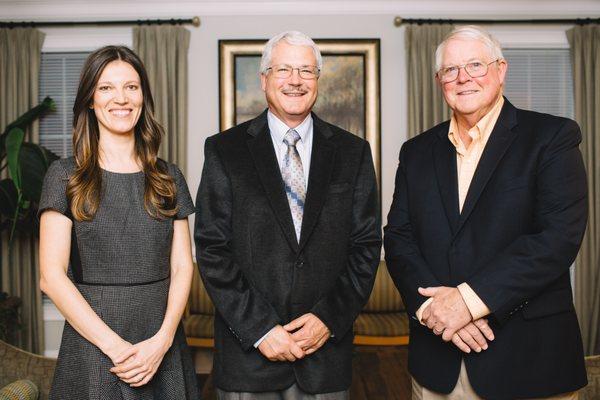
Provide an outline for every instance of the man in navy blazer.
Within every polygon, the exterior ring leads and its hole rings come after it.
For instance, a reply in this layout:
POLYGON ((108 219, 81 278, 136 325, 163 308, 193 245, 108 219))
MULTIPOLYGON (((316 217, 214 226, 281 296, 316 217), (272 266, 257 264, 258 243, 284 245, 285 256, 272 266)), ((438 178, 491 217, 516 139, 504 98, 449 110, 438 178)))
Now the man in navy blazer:
POLYGON ((534 398, 575 399, 580 388, 587 384, 580 331, 573 304, 569 270, 578 252, 587 222, 587 184, 579 146, 581 135, 578 125, 569 119, 518 109, 502 96, 507 65, 498 42, 478 26, 459 27, 449 34, 436 51, 436 78, 453 113, 452 118, 406 142, 400 152, 393 201, 384 233, 386 259, 390 273, 404 300, 410 318, 409 369, 413 379, 413 399, 529 399, 534 398))

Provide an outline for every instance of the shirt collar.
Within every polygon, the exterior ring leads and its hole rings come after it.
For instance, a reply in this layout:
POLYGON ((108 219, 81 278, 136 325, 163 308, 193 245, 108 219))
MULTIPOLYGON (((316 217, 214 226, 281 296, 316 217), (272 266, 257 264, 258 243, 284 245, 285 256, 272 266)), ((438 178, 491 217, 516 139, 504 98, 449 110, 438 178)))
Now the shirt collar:
MULTIPOLYGON (((474 127, 469 130, 468 134, 472 137, 473 141, 482 140, 486 141, 490 134, 497 120, 504 103, 504 99, 502 95, 489 112, 480 119, 474 127)), ((454 113, 450 122, 448 137, 452 144, 458 149, 463 147, 462 140, 461 142, 458 133, 458 125, 454 113)))
MULTIPOLYGON (((282 121, 277 117, 269 110, 267 114, 269 130, 275 139, 277 143, 282 143, 285 135, 290 128, 282 121)), ((311 113, 309 113, 307 117, 303 120, 301 124, 294 128, 300 136, 300 141, 304 143, 307 137, 312 131, 313 121, 311 113)))

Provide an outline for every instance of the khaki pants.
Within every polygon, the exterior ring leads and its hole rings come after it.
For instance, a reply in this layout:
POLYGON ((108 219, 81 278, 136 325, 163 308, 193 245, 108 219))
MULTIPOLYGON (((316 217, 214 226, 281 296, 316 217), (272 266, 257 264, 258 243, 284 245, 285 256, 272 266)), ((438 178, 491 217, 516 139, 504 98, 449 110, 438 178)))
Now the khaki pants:
MULTIPOLYGON (((464 362, 461 363, 461 369, 457 383, 453 391, 449 394, 443 394, 431 391, 423 387, 413 378, 412 381, 412 400, 484 400, 476 394, 471 385, 468 378, 464 362)), ((545 398, 544 400, 578 400, 578 392, 573 392, 545 398)), ((531 400, 542 400, 541 398, 539 399, 528 399, 531 400)))

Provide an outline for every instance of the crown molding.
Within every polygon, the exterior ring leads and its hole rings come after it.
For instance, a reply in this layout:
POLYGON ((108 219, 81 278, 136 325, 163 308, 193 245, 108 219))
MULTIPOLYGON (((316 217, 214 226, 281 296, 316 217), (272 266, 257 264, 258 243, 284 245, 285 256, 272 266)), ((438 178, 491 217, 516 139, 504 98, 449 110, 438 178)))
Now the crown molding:
POLYGON ((20 0, 0 0, 0 20, 44 21, 122 19, 185 18, 197 15, 201 17, 210 16, 291 15, 397 15, 407 18, 537 18, 583 18, 600 16, 600 2, 596 0, 578 0, 566 2, 562 0, 528 0, 506 0, 502 1, 480 0, 443 1, 439 0, 386 0, 364 1, 356 0, 334 1, 304 0, 305 1, 285 0, 274 1, 234 0, 209 1, 205 0, 141 0, 92 2, 81 0, 20 0))

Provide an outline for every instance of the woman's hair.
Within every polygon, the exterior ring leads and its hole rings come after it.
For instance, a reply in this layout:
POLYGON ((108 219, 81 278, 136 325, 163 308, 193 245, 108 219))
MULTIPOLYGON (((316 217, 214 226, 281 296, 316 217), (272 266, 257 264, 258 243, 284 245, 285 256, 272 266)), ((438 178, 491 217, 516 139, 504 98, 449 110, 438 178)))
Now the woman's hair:
POLYGON ((73 108, 73 152, 75 160, 75 169, 67 184, 67 196, 73 217, 79 221, 92 219, 97 212, 102 194, 102 170, 99 163, 99 130, 98 123, 93 107, 93 97, 99 79, 104 69, 110 62, 119 60, 130 64, 139 75, 143 99, 141 114, 134 128, 135 143, 134 150, 145 176, 144 206, 149 215, 158 219, 172 217, 177 213, 176 190, 173 178, 169 175, 166 163, 158 161, 157 155, 164 131, 153 115, 154 105, 146 71, 141 60, 132 50, 123 46, 104 46, 89 55, 82 70, 79 86, 73 108))

